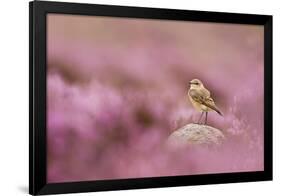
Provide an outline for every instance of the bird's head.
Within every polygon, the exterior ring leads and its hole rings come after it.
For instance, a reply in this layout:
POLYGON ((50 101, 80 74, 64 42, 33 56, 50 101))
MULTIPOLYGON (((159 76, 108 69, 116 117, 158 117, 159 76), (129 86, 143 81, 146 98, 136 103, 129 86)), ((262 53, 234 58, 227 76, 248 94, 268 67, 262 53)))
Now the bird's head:
POLYGON ((193 79, 188 83, 190 84, 190 88, 199 88, 204 87, 202 82, 198 79, 193 79))

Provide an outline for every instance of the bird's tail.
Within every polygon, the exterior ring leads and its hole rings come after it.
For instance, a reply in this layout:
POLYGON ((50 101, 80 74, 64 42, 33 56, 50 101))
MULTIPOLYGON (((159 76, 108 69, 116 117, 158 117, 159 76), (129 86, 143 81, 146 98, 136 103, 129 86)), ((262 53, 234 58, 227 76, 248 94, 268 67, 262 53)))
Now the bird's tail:
POLYGON ((219 115, 223 116, 223 113, 216 107, 215 106, 215 110, 219 115))
POLYGON ((213 103, 214 104, 205 103, 205 105, 215 111, 220 115, 223 116, 222 112, 221 112, 217 106, 213 103))
POLYGON ((216 110, 215 110, 219 115, 223 116, 222 112, 218 109, 216 110))

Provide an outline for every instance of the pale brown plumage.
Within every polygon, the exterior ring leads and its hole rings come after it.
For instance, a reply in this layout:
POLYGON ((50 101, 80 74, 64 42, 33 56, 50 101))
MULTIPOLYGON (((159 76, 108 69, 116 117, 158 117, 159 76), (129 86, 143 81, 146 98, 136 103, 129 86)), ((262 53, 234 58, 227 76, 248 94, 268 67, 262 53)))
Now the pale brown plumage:
POLYGON ((204 112, 206 113, 205 121, 205 125, 207 121, 207 112, 211 111, 215 111, 219 114, 222 115, 221 111, 218 108, 215 104, 214 100, 211 97, 211 96, 210 92, 206 89, 201 81, 197 79, 194 79, 190 81, 190 88, 188 92, 188 97, 195 109, 202 112, 201 116, 199 120, 200 121, 204 112))

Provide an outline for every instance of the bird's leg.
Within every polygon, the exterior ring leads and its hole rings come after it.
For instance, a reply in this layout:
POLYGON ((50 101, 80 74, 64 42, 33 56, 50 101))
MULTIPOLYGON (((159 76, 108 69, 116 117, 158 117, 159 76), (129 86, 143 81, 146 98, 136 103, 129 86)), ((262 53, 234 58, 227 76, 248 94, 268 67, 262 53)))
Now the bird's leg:
POLYGON ((205 112, 205 126, 207 124, 207 120, 208 112, 205 112))
POLYGON ((204 113, 205 112, 201 112, 200 118, 199 119, 197 123, 198 124, 200 124, 201 119, 204 113))

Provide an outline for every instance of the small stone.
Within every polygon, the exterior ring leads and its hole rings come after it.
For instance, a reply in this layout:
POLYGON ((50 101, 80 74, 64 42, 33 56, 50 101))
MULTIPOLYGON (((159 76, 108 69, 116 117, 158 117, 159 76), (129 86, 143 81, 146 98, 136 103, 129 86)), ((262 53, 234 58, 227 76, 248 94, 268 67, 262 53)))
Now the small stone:
POLYGON ((178 129, 171 134, 168 139, 168 144, 174 146, 198 145, 208 145, 206 146, 215 145, 219 145, 224 141, 225 137, 223 133, 219 129, 206 125, 196 124, 192 123, 184 126, 178 129))

